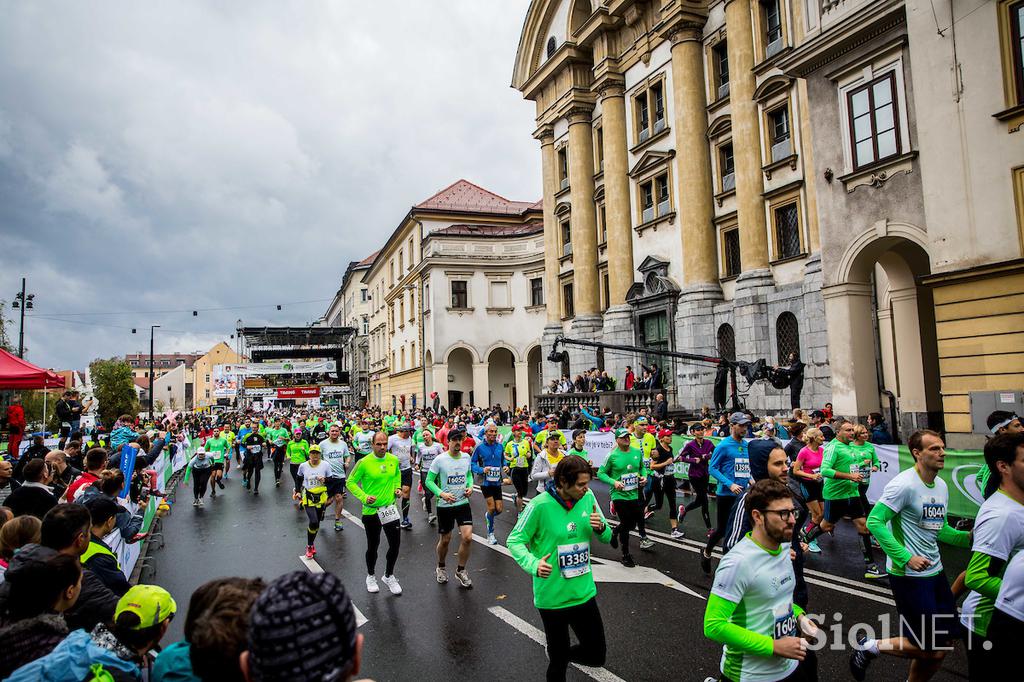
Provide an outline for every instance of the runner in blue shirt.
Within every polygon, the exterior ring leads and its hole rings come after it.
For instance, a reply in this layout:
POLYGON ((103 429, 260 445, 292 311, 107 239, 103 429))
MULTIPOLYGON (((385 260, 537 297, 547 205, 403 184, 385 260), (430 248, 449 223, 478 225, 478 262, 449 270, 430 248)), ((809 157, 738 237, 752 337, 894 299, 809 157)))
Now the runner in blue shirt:
POLYGON ((716 506, 716 526, 709 536, 706 546, 701 554, 700 565, 705 574, 711 574, 711 558, 713 549, 725 533, 732 510, 737 498, 749 484, 750 470, 747 446, 744 440, 751 420, 745 413, 736 411, 729 417, 730 437, 722 439, 715 448, 709 464, 709 474, 718 482, 716 506))
POLYGON ((471 459, 473 473, 483 477, 481 484, 481 492, 486 502, 487 509, 486 516, 488 536, 488 542, 493 545, 498 543, 494 532, 494 518, 503 512, 502 483, 509 470, 505 465, 503 444, 497 439, 498 431, 497 426, 491 423, 484 430, 484 440, 476 446, 471 459))

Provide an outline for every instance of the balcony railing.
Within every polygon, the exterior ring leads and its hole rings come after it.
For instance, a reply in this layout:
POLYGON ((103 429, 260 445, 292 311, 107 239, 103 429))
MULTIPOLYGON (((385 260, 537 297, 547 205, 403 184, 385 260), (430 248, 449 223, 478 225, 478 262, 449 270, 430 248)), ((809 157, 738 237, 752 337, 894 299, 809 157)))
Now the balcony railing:
POLYGON ((544 394, 533 397, 535 408, 547 414, 566 408, 576 410, 581 403, 591 414, 596 414, 608 406, 614 412, 622 413, 635 412, 642 407, 652 408, 656 394, 663 394, 670 398, 673 394, 670 388, 661 389, 575 393, 562 393, 544 394))

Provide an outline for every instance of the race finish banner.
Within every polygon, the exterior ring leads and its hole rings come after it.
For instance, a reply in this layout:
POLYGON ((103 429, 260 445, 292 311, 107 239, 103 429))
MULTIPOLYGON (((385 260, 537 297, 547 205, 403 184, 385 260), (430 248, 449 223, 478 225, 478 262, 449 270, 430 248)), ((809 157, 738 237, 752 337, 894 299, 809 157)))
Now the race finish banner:
POLYGON ((230 375, 238 377, 297 374, 333 373, 337 371, 337 364, 335 360, 317 360, 309 361, 250 363, 223 365, 216 365, 215 369, 222 366, 224 375, 230 375))
MULTIPOLYGON (((945 455, 945 465, 938 475, 946 482, 949 493, 948 515, 963 518, 975 518, 984 499, 977 480, 985 463, 982 451, 960 451, 947 449, 945 455)), ((874 445, 879 461, 879 471, 872 472, 867 497, 873 504, 881 495, 886 484, 899 473, 914 466, 914 460, 908 448, 902 445, 874 445)), ((584 447, 594 467, 601 467, 615 445, 613 434, 603 431, 587 431, 584 447)), ((685 443, 692 438, 675 435, 672 442, 673 452, 678 455, 685 443)), ((483 437, 483 426, 469 425, 467 430, 479 442, 483 437)), ((677 466, 676 477, 680 479, 688 478, 685 463, 677 466)), ((505 443, 510 437, 510 427, 499 427, 499 436, 505 443)), ((571 442, 572 430, 561 430, 567 441, 571 442)), ((721 438, 709 438, 716 445, 721 438)))
POLYGON ((276 399, 314 398, 320 397, 320 387, 316 386, 307 386, 303 387, 289 387, 276 389, 276 399))

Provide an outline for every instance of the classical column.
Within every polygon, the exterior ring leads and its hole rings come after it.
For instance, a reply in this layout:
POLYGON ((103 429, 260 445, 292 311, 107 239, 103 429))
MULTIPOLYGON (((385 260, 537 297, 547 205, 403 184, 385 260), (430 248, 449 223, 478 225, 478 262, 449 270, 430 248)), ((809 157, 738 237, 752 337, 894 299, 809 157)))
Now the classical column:
POLYGON ((573 273, 575 317, 597 317, 600 311, 598 289, 596 216, 594 198, 595 189, 592 120, 592 107, 588 105, 576 105, 568 112, 569 134, 569 172, 571 204, 571 231, 573 255, 573 273))
POLYGON ((515 361, 514 367, 516 394, 516 402, 520 405, 529 405, 533 404, 533 397, 530 395, 528 362, 523 362, 515 361))
POLYGON ((669 35, 671 41, 672 70, 678 173, 677 191, 681 229, 684 286, 710 284, 718 288, 717 250, 713 225, 713 200, 712 177, 709 147, 706 135, 706 97, 703 66, 702 27, 696 24, 683 24, 669 35))
POLYGON ((741 266, 744 273, 768 268, 768 250, 763 196, 764 188, 761 159, 760 132, 757 105, 753 98, 755 87, 751 0, 726 0, 726 22, 730 83, 730 104, 736 184, 736 200, 739 225, 741 266))
POLYGON ((490 405, 489 389, 489 363, 485 362, 481 363, 474 362, 472 366, 473 404, 476 406, 486 406, 490 405))
MULTIPOLYGON (((440 404, 446 408, 449 408, 448 399, 449 384, 448 379, 448 365, 445 363, 435 363, 431 366, 432 378, 432 390, 437 392, 440 400, 440 404)), ((428 394, 426 399, 428 406, 431 401, 428 394)))
POLYGON ((871 284, 866 283, 850 282, 822 288, 827 325, 828 347, 828 358, 831 375, 832 402, 836 414, 853 416, 864 415, 879 409, 879 390, 875 368, 875 351, 873 338, 864 332, 865 321, 870 320, 874 312, 871 284))
POLYGON ((561 297, 559 283, 559 229, 554 212, 557 180, 557 159, 554 147, 554 134, 551 126, 543 126, 533 135, 541 141, 542 160, 543 208, 545 261, 545 300, 547 325, 561 325, 561 297))
MULTIPOLYGON (((631 232, 630 190, 626 125, 625 92, 623 82, 606 81, 601 84, 599 92, 602 104, 602 119, 604 166, 605 214, 608 237, 609 308, 625 304, 625 296, 633 281, 633 256, 631 232)), ((573 216, 576 211, 574 194, 573 216)))

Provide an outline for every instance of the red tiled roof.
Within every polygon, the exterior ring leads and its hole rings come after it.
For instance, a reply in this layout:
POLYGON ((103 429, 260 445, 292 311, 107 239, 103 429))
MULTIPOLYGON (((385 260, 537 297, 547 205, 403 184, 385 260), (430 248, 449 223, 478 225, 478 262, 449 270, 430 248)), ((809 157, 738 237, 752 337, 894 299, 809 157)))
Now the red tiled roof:
POLYGON ((133 377, 133 381, 136 386, 145 390, 149 390, 149 377, 145 378, 133 377))
POLYGON ((430 236, 468 236, 491 237, 526 236, 543 232, 543 221, 531 221, 525 224, 509 226, 481 225, 465 224, 453 225, 431 232, 430 236))
POLYGON ((355 267, 368 266, 373 264, 377 256, 381 252, 378 250, 368 256, 361 261, 355 264, 355 267))
POLYGON ((431 210, 507 214, 519 215, 538 205, 532 202, 511 201, 494 193, 484 189, 464 179, 460 179, 414 207, 418 209, 431 210))

